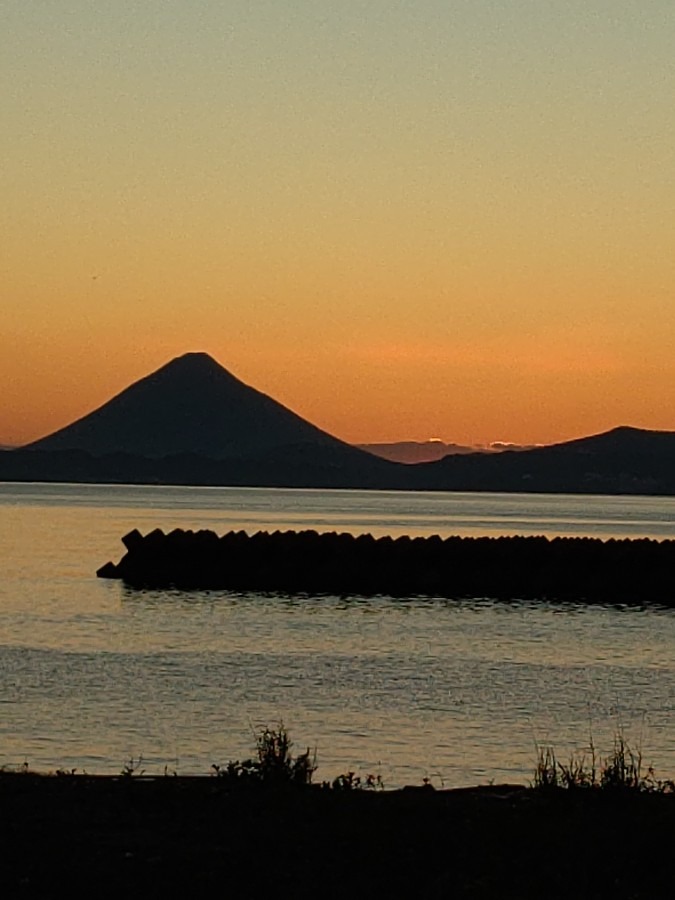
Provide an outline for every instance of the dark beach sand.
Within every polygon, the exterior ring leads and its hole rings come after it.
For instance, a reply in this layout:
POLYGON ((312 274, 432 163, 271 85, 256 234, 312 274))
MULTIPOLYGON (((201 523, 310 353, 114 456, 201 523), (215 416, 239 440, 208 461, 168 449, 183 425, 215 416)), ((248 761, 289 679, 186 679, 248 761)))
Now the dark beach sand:
POLYGON ((451 898, 576 898, 675 898, 675 796, 591 790, 543 792, 513 786, 447 791, 424 790, 335 792, 319 788, 294 789, 240 788, 215 777, 136 777, 47 776, 0 774, 0 895, 7 898, 68 896, 119 897, 218 896, 228 898, 363 898, 398 897, 451 898))

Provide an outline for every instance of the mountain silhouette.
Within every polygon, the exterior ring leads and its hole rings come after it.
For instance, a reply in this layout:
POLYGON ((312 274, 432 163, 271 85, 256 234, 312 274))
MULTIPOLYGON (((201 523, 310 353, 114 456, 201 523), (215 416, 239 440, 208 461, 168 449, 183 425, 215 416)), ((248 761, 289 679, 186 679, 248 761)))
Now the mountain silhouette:
POLYGON ((497 454, 473 454, 462 456, 447 456, 442 460, 413 467, 415 484, 419 489, 517 492, 675 495, 675 432, 640 429, 627 426, 620 426, 603 433, 529 450, 513 451, 507 450, 497 454))
POLYGON ((130 386, 99 408, 73 423, 31 444, 26 449, 46 451, 82 451, 97 457, 109 454, 120 453, 149 458, 159 458, 181 454, 194 454, 217 460, 248 457, 290 446, 305 444, 354 452, 352 448, 302 418, 268 396, 243 383, 205 353, 196 352, 180 356, 130 386))
POLYGON ((548 446, 449 455, 437 461, 412 464, 388 461, 344 442, 317 427, 268 396, 243 383, 205 353, 187 353, 135 383, 83 418, 25 447, 0 453, 0 480, 118 483, 403 489, 465 491, 675 495, 675 431, 654 431, 622 426, 608 432, 548 446))

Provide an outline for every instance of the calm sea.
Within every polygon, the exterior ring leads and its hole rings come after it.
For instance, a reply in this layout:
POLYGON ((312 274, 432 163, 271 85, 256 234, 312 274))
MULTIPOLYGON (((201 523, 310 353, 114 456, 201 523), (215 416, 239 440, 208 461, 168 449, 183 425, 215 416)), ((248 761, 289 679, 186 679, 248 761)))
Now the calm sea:
POLYGON ((135 527, 242 529, 310 528, 376 534, 547 534, 675 538, 675 499, 433 493, 0 484, 0 764, 116 773, 141 755, 146 772, 209 773, 211 765, 250 755, 256 730, 283 720, 298 748, 317 747, 320 779, 350 770, 381 775, 388 787, 429 779, 438 786, 457 786, 496 781, 528 781, 533 770, 536 744, 552 744, 563 758, 593 739, 607 753, 619 727, 663 777, 675 777, 675 613, 666 610, 495 603, 481 598, 471 602, 315 597, 292 598, 252 594, 131 591, 119 583, 95 579, 97 566, 122 555, 121 535, 135 527))

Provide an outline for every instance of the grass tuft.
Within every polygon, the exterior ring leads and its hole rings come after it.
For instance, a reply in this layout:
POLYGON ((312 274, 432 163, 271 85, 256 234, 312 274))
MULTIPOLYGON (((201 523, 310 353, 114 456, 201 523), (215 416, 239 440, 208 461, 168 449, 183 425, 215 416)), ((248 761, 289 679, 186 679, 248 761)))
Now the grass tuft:
POLYGON ((371 773, 362 778, 353 771, 350 771, 339 775, 330 783, 324 782, 323 786, 339 792, 358 790, 384 790, 384 783, 380 774, 375 775, 371 773))
POLYGON ((537 746, 537 757, 534 774, 533 787, 539 790, 547 790, 554 789, 561 787, 560 772, 554 749, 550 746, 542 747, 537 746))
POLYGON ((532 786, 539 790, 564 789, 570 790, 583 789, 593 789, 665 793, 675 793, 675 781, 657 779, 653 767, 643 768, 642 747, 632 748, 620 729, 615 733, 613 750, 599 765, 592 737, 588 749, 572 755, 567 766, 557 759, 554 749, 549 746, 543 747, 537 746, 537 755, 532 786))
POLYGON ((132 755, 124 764, 120 773, 123 778, 131 778, 135 776, 142 776, 145 772, 145 770, 141 768, 143 761, 143 756, 141 754, 136 760, 132 755))

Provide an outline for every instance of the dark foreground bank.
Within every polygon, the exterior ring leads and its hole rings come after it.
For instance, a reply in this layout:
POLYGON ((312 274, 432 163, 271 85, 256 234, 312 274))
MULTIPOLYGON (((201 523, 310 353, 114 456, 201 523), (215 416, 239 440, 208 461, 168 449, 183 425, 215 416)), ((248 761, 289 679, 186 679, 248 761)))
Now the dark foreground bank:
POLYGON ((115 897, 219 896, 223 897, 312 898, 548 898, 614 898, 672 898, 675 894, 672 848, 675 835, 675 798, 672 794, 591 790, 545 791, 505 786, 449 791, 420 788, 398 791, 328 790, 317 787, 233 787, 217 777, 129 777, 47 776, 0 774, 0 892, 8 898, 70 896, 115 897))
POLYGON ((345 595, 433 596, 450 598, 475 597, 609 603, 675 605, 675 541, 667 540, 518 537, 402 537, 398 538, 315 532, 230 532, 221 536, 209 530, 195 531, 177 529, 167 534, 158 528, 143 537, 136 529, 122 538, 127 551, 118 564, 107 563, 98 570, 99 577, 118 578, 134 588, 214 589, 345 595))

